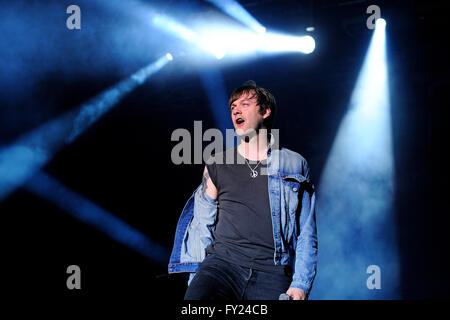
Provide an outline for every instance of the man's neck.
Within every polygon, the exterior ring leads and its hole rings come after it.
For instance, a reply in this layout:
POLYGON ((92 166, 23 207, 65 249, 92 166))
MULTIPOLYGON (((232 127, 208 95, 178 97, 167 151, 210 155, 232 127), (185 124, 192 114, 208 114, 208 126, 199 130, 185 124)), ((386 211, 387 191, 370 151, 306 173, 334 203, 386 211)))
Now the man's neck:
POLYGON ((246 141, 245 139, 241 139, 241 143, 238 147, 238 152, 245 158, 250 160, 257 161, 263 160, 267 158, 268 142, 268 138, 266 132, 260 132, 246 141))

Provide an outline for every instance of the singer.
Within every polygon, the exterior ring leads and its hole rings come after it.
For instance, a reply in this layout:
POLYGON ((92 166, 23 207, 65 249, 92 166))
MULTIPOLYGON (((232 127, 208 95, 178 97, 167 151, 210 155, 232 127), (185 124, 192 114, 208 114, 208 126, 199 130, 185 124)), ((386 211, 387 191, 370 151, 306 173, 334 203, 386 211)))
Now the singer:
POLYGON ((279 148, 272 129, 277 104, 272 94, 251 80, 232 92, 229 101, 229 107, 233 124, 241 143, 236 147, 214 155, 206 163, 201 184, 188 201, 178 222, 174 245, 169 263, 169 273, 190 272, 188 288, 185 294, 185 300, 231 299, 236 300, 278 300, 281 293, 285 293, 295 300, 303 300, 307 298, 316 274, 317 256, 317 237, 315 213, 315 192, 307 162, 301 155, 286 148, 279 148))

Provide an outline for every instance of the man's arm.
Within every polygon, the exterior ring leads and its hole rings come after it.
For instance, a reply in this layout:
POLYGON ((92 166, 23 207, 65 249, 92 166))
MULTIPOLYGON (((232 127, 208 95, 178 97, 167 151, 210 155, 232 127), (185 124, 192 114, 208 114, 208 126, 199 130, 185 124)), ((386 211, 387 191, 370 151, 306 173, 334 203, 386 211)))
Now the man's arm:
POLYGON ((202 183, 202 191, 211 198, 211 199, 216 200, 218 195, 218 192, 216 187, 212 181, 208 171, 207 166, 205 166, 203 174, 202 183))
POLYGON ((300 234, 297 239, 295 266, 295 271, 293 276, 293 280, 289 289, 286 293, 291 296, 294 300, 305 300, 314 280, 316 273, 318 247, 316 221, 316 213, 315 198, 316 200, 315 188, 310 178, 309 166, 305 162, 304 167, 304 175, 307 180, 307 187, 303 194, 300 216, 300 234))
MULTIPOLYGON (((203 196, 201 197, 206 198, 210 198, 206 200, 214 201, 217 199, 218 193, 216 186, 213 183, 208 171, 207 166, 205 166, 202 179, 201 189, 203 196)), ((189 277, 188 284, 189 285, 194 277, 196 273, 191 273, 189 277)))

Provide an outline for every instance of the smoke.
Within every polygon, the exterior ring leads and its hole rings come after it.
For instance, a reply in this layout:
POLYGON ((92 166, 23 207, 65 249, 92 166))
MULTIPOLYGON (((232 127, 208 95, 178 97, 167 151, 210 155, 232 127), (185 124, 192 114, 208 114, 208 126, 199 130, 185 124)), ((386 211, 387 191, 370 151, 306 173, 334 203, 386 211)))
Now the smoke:
POLYGON ((3 35, 0 45, 0 118, 0 136, 4 143, 12 140, 19 134, 32 128, 79 103, 70 101, 67 94, 71 87, 86 90, 91 88, 83 88, 83 83, 97 80, 96 85, 103 89, 160 57, 167 51, 167 36, 152 28, 150 16, 156 5, 138 1, 119 1, 81 0, 76 2, 81 10, 81 30, 69 30, 66 25, 66 20, 71 15, 66 13, 67 7, 73 3, 66 1, 12 1, 0 4, 2 13, 0 24, 3 35), (65 97, 60 93, 64 89, 65 97))
POLYGON ((318 193, 317 225, 318 229, 319 255, 317 283, 311 297, 323 299, 391 299, 400 298, 400 270, 396 234, 396 220, 394 206, 394 157, 391 138, 390 99, 387 71, 388 64, 385 57, 385 42, 384 29, 377 28, 372 37, 364 63, 362 67, 349 103, 349 109, 340 126, 322 176, 318 193), (366 283, 373 274, 367 272, 369 266, 377 266, 380 288, 373 288, 366 283))

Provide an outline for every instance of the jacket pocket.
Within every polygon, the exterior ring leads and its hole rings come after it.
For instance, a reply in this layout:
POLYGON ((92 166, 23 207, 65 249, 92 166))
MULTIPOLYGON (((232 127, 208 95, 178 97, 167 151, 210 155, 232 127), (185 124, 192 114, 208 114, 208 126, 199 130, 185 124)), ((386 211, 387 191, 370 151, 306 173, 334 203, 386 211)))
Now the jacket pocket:
POLYGON ((286 236, 286 242, 289 243, 295 230, 298 220, 297 214, 297 210, 299 203, 299 195, 301 183, 300 179, 288 176, 284 176, 286 177, 282 177, 281 190, 283 196, 284 202, 283 206, 284 210, 281 215, 285 216, 285 221, 286 225, 282 227, 286 236))
POLYGON ((282 178, 282 191, 284 195, 285 202, 285 206, 287 210, 287 212, 291 214, 295 212, 297 208, 299 200, 298 195, 299 195, 300 183, 297 179, 287 178, 282 178))

